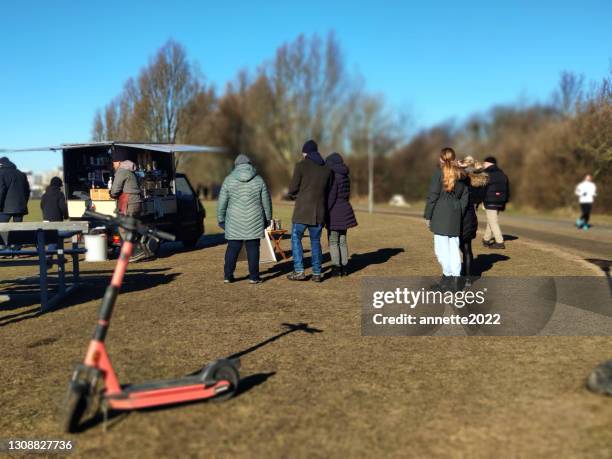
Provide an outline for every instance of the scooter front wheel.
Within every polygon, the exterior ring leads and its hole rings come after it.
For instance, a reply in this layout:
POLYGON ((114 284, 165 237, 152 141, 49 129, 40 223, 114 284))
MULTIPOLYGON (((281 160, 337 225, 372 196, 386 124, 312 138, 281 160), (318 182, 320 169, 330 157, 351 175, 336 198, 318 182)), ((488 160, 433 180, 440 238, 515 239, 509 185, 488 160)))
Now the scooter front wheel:
POLYGON ((221 366, 214 371, 213 375, 213 379, 216 383, 220 381, 227 381, 230 383, 230 387, 227 388, 211 399, 211 401, 218 402, 226 400, 234 396, 238 388, 239 380, 239 375, 237 370, 230 364, 221 366))
POLYGON ((88 407, 89 403, 90 386, 88 382, 82 381, 74 381, 70 383, 68 391, 64 419, 63 430, 68 433, 72 433, 77 432, 81 420, 88 407))

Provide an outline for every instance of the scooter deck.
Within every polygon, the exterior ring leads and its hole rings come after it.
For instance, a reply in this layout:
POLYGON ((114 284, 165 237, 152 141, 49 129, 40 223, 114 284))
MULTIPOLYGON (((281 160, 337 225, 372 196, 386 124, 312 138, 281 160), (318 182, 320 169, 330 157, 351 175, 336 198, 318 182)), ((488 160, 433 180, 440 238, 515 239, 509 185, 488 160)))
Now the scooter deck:
POLYGON ((136 384, 127 384, 122 386, 122 392, 118 394, 109 395, 108 398, 120 398, 128 396, 130 394, 137 392, 150 391, 158 389, 163 389, 184 386, 199 385, 203 386, 205 385, 200 375, 193 375, 195 376, 190 376, 174 379, 152 381, 136 384))

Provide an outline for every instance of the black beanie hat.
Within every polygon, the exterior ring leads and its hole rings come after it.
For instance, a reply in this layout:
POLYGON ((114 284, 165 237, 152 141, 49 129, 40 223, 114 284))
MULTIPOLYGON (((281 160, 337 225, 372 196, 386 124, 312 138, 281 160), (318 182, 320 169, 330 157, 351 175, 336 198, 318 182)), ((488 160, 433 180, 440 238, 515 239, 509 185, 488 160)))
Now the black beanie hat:
POLYGON ((310 153, 317 152, 318 150, 318 146, 317 144, 313 139, 309 140, 303 145, 302 152, 307 154, 310 153))
POLYGON ((112 152, 112 161, 115 162, 119 162, 128 160, 132 160, 132 155, 130 155, 130 153, 128 149, 120 147, 114 146, 113 145, 112 152))
POLYGON ((50 181, 50 186, 62 187, 63 185, 61 178, 57 177, 53 177, 50 181))

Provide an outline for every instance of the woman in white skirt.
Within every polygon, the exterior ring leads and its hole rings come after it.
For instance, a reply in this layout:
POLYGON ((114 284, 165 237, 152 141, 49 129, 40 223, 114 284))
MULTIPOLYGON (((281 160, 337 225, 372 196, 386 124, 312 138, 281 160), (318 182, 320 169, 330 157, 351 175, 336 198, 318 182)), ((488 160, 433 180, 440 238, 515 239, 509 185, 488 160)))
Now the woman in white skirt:
POLYGON ((433 175, 430 186, 425 209, 424 216, 428 226, 434 234, 434 250, 443 274, 439 286, 444 289, 458 290, 461 271, 460 236, 461 232, 462 217, 468 205, 469 199, 468 186, 461 180, 462 172, 456 165, 456 156, 453 148, 445 148, 440 151, 439 167, 433 175))

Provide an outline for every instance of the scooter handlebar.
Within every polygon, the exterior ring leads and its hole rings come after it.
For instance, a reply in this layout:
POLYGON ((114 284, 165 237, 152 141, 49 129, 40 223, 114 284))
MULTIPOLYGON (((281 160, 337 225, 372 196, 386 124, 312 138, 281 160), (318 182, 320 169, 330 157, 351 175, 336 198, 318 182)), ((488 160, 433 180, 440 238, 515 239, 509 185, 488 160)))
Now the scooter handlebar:
POLYGON ((115 220, 113 217, 105 214, 103 214, 89 210, 86 210, 83 215, 89 217, 108 222, 111 222, 115 220))
POLYGON ((166 240, 169 241, 174 241, 176 240, 176 236, 174 235, 160 230, 149 228, 148 233, 152 235, 153 237, 166 240))
POLYGON ((138 220, 131 216, 131 222, 126 221, 126 217, 120 216, 114 217, 89 210, 86 210, 83 215, 98 220, 109 223, 114 223, 128 230, 134 230, 142 235, 146 234, 156 238, 171 241, 175 241, 176 237, 169 233, 153 228, 142 223, 138 220))

